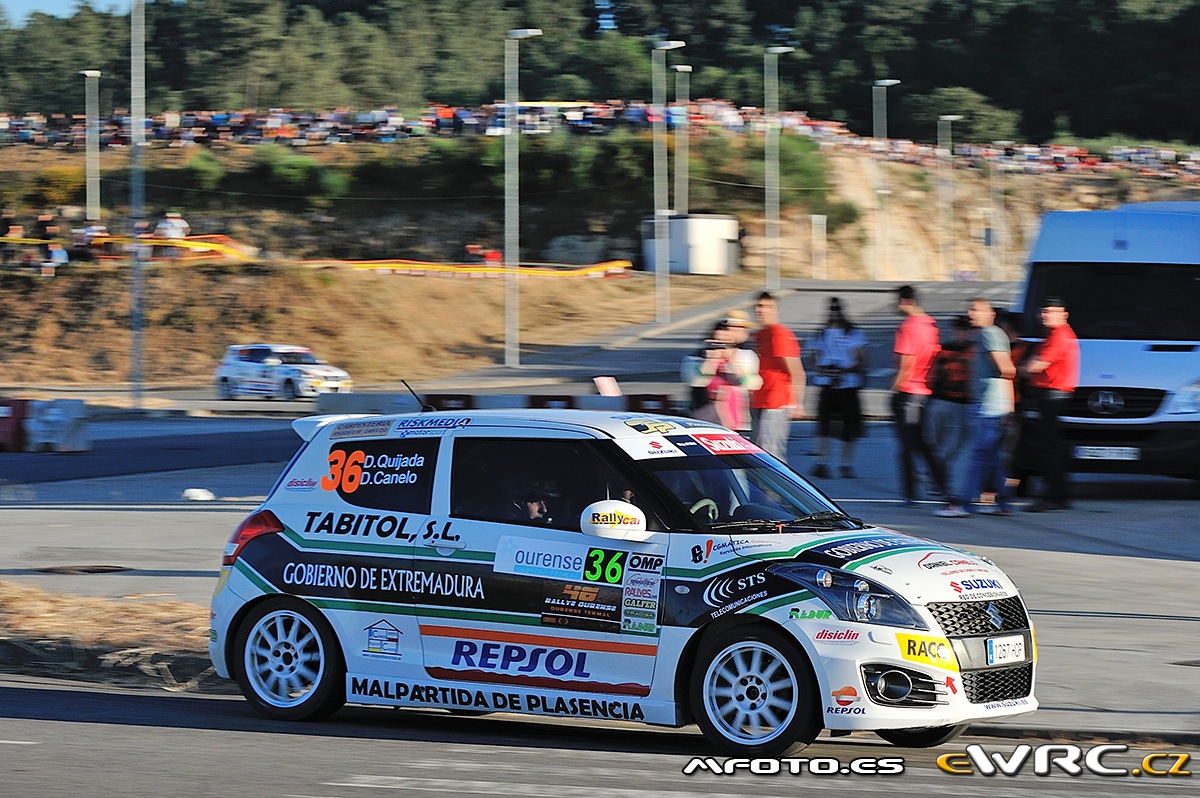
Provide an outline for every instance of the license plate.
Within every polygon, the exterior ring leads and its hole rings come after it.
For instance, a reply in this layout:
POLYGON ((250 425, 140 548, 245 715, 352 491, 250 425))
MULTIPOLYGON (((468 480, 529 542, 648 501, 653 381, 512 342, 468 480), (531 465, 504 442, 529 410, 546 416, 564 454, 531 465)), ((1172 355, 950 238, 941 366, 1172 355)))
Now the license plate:
POLYGON ((987 666, 996 665, 1014 662, 1021 662, 1025 660, 1025 638, 1021 635, 1007 637, 991 638, 987 640, 987 666))
POLYGON ((1075 446, 1074 451, 1074 458, 1085 460, 1107 460, 1136 461, 1140 459, 1140 450, 1136 447, 1081 446, 1075 446))

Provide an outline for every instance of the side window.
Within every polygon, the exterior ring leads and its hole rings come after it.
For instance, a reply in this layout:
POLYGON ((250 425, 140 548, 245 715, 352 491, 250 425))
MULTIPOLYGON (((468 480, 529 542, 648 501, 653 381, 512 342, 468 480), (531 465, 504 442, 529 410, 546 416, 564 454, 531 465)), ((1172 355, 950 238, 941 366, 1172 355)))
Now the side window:
POLYGON ((360 507, 412 514, 429 514, 434 476, 440 437, 335 442, 331 445, 326 459, 327 471, 319 481, 319 488, 326 492, 335 491, 347 503, 360 507))
POLYGON ((242 348, 237 351, 237 358, 244 362, 253 362, 252 354, 253 350, 250 348, 242 348))
POLYGON ((621 494, 630 489, 629 482, 598 451, 597 442, 576 440, 479 438, 462 437, 455 439, 450 492, 451 516, 516 524, 547 526, 580 532, 579 518, 584 508, 595 501, 611 498, 627 498, 621 494))

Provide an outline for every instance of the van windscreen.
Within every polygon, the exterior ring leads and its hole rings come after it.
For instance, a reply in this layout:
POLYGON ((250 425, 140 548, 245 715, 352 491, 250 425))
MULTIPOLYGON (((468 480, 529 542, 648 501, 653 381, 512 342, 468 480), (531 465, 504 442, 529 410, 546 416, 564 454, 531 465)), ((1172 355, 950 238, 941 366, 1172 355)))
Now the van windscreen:
POLYGON ((1200 265, 1115 263, 1036 263, 1031 265, 1031 275, 1022 315, 1021 336, 1040 337, 1044 334, 1040 321, 1040 306, 1045 296, 1061 297, 1068 308, 1070 325, 1080 339, 1200 341, 1200 265))

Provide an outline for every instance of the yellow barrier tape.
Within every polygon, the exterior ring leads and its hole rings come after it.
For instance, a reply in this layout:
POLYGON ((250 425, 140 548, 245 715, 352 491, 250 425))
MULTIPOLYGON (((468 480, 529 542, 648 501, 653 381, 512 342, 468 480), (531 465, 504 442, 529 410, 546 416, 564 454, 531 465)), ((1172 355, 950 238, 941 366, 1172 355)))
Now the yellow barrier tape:
MULTIPOLYGON (((386 270, 411 272, 415 271, 446 274, 503 276, 507 273, 507 267, 501 266, 470 264, 443 264, 401 259, 374 261, 310 261, 311 264, 330 263, 344 263, 360 270, 386 270)), ((552 267, 536 266, 521 266, 519 274, 526 275, 554 277, 602 276, 609 273, 623 272, 632 268, 632 262, 625 260, 615 260, 591 265, 581 266, 565 265, 552 267)))

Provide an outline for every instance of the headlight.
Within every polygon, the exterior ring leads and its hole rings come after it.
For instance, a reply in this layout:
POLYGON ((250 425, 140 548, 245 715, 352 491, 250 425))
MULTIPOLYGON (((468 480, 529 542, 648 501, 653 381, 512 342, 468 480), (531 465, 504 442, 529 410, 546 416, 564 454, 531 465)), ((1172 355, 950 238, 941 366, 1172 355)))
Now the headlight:
POLYGON ((840 569, 807 564, 785 564, 771 567, 769 571, 806 587, 826 604, 836 617, 842 621, 924 629, 929 629, 909 602, 877 582, 840 569))
POLYGON ((1175 392, 1168 404, 1166 412, 1170 414, 1191 414, 1200 413, 1200 379, 1183 386, 1175 392))

